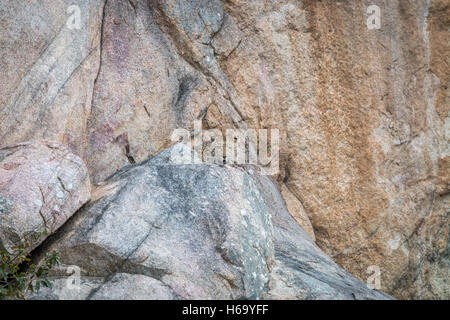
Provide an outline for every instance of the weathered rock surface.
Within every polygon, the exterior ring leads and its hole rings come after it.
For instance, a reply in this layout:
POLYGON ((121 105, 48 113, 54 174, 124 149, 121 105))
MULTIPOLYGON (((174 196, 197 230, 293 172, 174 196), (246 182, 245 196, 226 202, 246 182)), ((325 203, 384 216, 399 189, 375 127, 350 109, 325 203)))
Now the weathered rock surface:
POLYGON ((67 25, 70 15, 67 10, 74 2, 69 0, 55 1, 29 1, 25 3, 6 0, 0 0, 0 68, 3 70, 0 77, 0 148, 25 141, 33 141, 44 139, 69 144, 78 155, 85 147, 85 138, 87 122, 90 113, 93 87, 93 83, 97 73, 99 61, 102 13, 102 1, 92 0, 77 1, 81 18, 80 29, 70 29, 67 25))
POLYGON ((314 230, 302 204, 292 193, 283 182, 280 187, 280 191, 283 198, 286 204, 288 210, 294 218, 298 224, 302 227, 302 229, 308 233, 315 242, 315 237, 314 230))
POLYGON ((86 162, 93 182, 99 183, 125 165, 142 161, 169 146, 171 133, 176 128, 192 129, 194 119, 202 119, 205 128, 279 128, 282 166, 276 178, 291 213, 308 232, 315 235, 317 244, 341 266, 362 280, 366 280, 368 266, 380 266, 382 289, 400 298, 449 298, 450 276, 448 256, 450 156, 449 130, 450 120, 448 19, 450 8, 446 0, 313 1, 177 0, 81 0, 77 2, 82 14, 80 30, 66 28, 70 0, 20 3, 0 0, 0 82, 0 147, 43 138, 65 143, 86 162), (366 25, 368 5, 380 6, 381 28, 369 30, 366 25))
POLYGON ((269 177, 252 175, 239 168, 206 164, 175 164, 169 160, 172 150, 192 151, 179 143, 172 148, 145 162, 123 168, 100 186, 101 197, 85 207, 48 242, 42 252, 55 249, 61 253, 63 264, 79 266, 83 280, 78 289, 64 287, 65 278, 57 277, 55 287, 42 292, 32 298, 135 299, 256 299, 260 298, 281 299, 389 299, 388 295, 368 289, 366 285, 340 268, 317 247, 312 240, 294 221, 287 210, 275 183, 269 177))
POLYGON ((285 134, 280 141, 284 170, 279 178, 301 202, 313 226, 318 245, 343 267, 361 279, 366 279, 368 266, 380 266, 382 288, 397 297, 410 298, 449 298, 450 274, 448 263, 449 203, 449 104, 448 40, 448 18, 450 7, 443 1, 286 1, 268 1, 260 2, 235 0, 225 3, 225 10, 233 17, 244 35, 240 45, 227 60, 222 62, 222 68, 240 97, 242 113, 251 115, 247 122, 254 127, 277 127, 285 134), (381 29, 368 30, 366 9, 372 3, 381 8, 381 29))
POLYGON ((60 227, 84 204, 90 200, 90 181, 86 166, 80 158, 61 145, 50 142, 43 141, 38 143, 23 143, 0 149, 0 246, 10 251, 21 239, 33 240, 32 250, 48 236, 40 236, 45 230, 48 235, 54 232, 60 227), (34 236, 39 236, 38 241, 34 242, 34 236))

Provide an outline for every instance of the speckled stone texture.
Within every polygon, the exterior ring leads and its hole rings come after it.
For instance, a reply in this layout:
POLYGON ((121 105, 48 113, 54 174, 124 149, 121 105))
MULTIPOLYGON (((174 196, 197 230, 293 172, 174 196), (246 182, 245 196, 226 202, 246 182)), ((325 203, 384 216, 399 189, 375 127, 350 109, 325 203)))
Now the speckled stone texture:
POLYGON ((22 240, 32 241, 32 245, 29 249, 33 249, 65 223, 81 206, 90 200, 90 181, 86 166, 80 158, 72 153, 65 147, 59 144, 46 141, 32 143, 23 143, 0 149, 0 246, 9 251, 22 240), (40 236, 45 231, 46 235, 40 236))
POLYGON ((315 239, 318 246, 342 267, 363 281, 368 280, 368 267, 379 266, 381 273, 381 289, 396 297, 410 299, 450 298, 448 245, 450 200, 449 85, 449 61, 448 20, 450 9, 447 0, 365 0, 361 1, 309 0, 226 0, 80 0, 81 29, 67 29, 69 0, 21 1, 0 0, 0 148, 26 141, 46 139, 65 144, 86 163, 92 183, 97 184, 127 165, 144 161, 172 145, 171 134, 175 128, 192 129, 194 120, 201 120, 204 129, 256 128, 280 129, 280 172, 274 177, 292 215, 315 239), (367 29, 367 9, 371 4, 380 7, 380 29, 367 29))
POLYGON ((295 222, 287 210, 276 185, 270 177, 250 174, 240 168, 207 164, 175 164, 169 160, 173 149, 192 151, 183 145, 178 145, 143 163, 126 167, 105 181, 93 195, 97 199, 78 212, 41 250, 59 250, 64 266, 75 265, 81 269, 82 284, 76 290, 63 285, 66 279, 56 276, 54 289, 47 289, 31 298, 38 299, 100 299, 107 298, 130 299, 138 298, 155 299, 350 299, 390 299, 388 295, 372 290, 331 261, 295 222))

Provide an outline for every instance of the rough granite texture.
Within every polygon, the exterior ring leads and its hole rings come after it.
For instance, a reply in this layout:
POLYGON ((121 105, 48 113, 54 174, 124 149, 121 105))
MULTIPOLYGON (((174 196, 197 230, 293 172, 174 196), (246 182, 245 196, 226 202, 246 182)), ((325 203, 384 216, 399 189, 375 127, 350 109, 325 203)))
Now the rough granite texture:
POLYGON ((46 237, 54 232, 66 222, 81 206, 90 200, 90 181, 86 166, 79 157, 71 153, 69 149, 59 144, 46 141, 42 141, 38 143, 23 143, 0 149, 0 246, 9 251, 23 239, 32 240, 31 250, 37 247, 46 237), (45 231, 46 235, 40 235, 45 231))
POLYGON ((71 30, 66 27, 70 0, 18 1, 0 0, 0 148, 26 141, 46 139, 66 144, 86 162, 93 183, 99 183, 124 166, 146 160, 171 145, 171 134, 175 128, 192 129, 194 120, 201 119, 205 128, 276 128, 280 130, 280 173, 274 176, 292 215, 316 240, 317 245, 338 264, 365 282, 369 266, 380 266, 382 289, 395 297, 413 299, 449 298, 450 261, 448 245, 450 201, 449 195, 450 167, 449 23, 450 7, 447 0, 365 0, 361 1, 269 0, 254 1, 244 0, 78 0, 81 13, 81 30, 71 30), (368 5, 380 6, 381 26, 380 30, 369 30, 366 25, 368 5))

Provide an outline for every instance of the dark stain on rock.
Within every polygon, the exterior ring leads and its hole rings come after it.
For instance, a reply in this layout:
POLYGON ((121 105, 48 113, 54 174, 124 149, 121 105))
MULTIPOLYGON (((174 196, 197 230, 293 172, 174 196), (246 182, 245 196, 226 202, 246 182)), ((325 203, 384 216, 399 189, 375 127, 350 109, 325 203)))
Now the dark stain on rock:
POLYGON ((188 97, 198 84, 199 79, 191 75, 183 76, 179 82, 179 86, 176 99, 174 105, 174 110, 176 117, 177 123, 182 123, 184 117, 186 106, 186 101, 188 97))

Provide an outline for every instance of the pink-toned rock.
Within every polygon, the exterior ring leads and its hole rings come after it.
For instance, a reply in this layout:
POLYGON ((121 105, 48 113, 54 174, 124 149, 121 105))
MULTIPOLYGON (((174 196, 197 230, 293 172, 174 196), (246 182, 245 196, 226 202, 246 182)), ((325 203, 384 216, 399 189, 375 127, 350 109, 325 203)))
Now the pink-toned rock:
MULTIPOLYGON (((62 145, 46 141, 32 143, 22 143, 0 149, 0 245, 9 250, 21 240, 27 237, 40 234, 45 230, 47 235, 54 232, 62 225, 84 204, 90 199, 90 182, 86 166, 80 158, 72 153, 62 145)), ((45 239, 44 235, 38 242, 33 244, 33 248, 45 239)))

